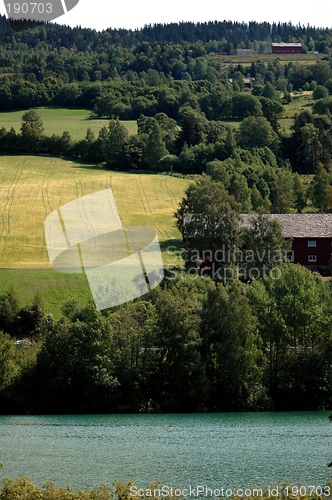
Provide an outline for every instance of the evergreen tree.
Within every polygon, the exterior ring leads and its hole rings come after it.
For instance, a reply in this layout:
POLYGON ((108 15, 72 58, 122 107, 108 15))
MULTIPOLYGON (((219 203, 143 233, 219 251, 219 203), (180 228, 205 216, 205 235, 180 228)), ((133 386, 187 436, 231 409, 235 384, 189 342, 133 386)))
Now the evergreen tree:
POLYGON ((109 168, 114 168, 118 169, 123 166, 125 157, 124 152, 125 145, 128 139, 128 133, 126 128, 122 125, 118 119, 116 120, 110 120, 108 129, 108 133, 106 145, 105 150, 107 166, 109 168))
POLYGON ((148 169, 154 170, 158 170, 158 165, 161 158, 167 154, 166 146, 163 140, 163 134, 160 126, 156 123, 154 123, 149 134, 146 142, 146 146, 144 156, 145 161, 147 165, 148 169))

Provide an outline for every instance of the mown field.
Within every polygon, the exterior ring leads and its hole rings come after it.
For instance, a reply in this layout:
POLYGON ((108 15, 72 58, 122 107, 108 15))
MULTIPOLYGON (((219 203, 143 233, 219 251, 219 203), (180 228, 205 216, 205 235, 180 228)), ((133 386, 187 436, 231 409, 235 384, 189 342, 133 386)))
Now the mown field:
POLYGON ((323 59, 321 58, 325 56, 322 54, 315 54, 311 53, 305 54, 274 54, 263 54, 241 55, 229 55, 231 56, 218 55, 216 56, 223 66, 226 67, 230 64, 250 64, 253 62, 261 61, 265 63, 272 63, 276 60, 279 60, 281 65, 286 65, 290 62, 294 62, 301 64, 313 64, 317 61, 323 59))
POLYGON ((40 292, 45 304, 46 310, 57 316, 64 301, 72 297, 87 299, 90 295, 85 275, 58 273, 52 270, 49 261, 44 239, 44 220, 50 213, 69 201, 96 191, 111 187, 123 225, 139 225, 153 227, 157 232, 162 248, 165 265, 172 263, 166 250, 169 245, 179 246, 181 236, 175 225, 173 214, 190 181, 162 175, 134 174, 107 171, 93 165, 85 164, 49 157, 19 156, 0 156, 0 290, 5 290, 13 286, 22 302, 28 303, 36 292, 40 292))
MULTIPOLYGON (((38 113, 42 119, 46 135, 51 136, 52 134, 61 135, 64 131, 68 131, 74 140, 79 140, 84 139, 87 129, 90 127, 97 138, 99 132, 102 127, 108 126, 109 120, 95 118, 91 110, 85 109, 69 109, 51 106, 47 107, 36 108, 38 113)), ((22 117, 26 110, 10 112, 0 112, 0 128, 5 127, 8 131, 12 126, 18 132, 20 132, 22 117)), ((130 135, 137 133, 137 126, 136 121, 124 121, 123 123, 126 127, 130 135)))

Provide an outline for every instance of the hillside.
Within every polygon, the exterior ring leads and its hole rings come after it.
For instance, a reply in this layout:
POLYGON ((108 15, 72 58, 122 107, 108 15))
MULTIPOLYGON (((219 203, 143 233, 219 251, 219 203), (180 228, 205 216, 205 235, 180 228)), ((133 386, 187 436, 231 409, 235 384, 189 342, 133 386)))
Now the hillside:
MULTIPOLYGON (((103 119, 96 119, 91 112, 91 110, 83 109, 69 109, 59 108, 55 106, 38 108, 38 113, 42 120, 46 135, 50 136, 54 134, 61 135, 64 131, 68 131, 73 140, 83 140, 89 127, 97 137, 101 128, 108 126, 109 120, 103 119)), ((0 112, 0 129, 4 126, 8 131, 12 126, 19 134, 24 110, 11 112, 0 112)), ((127 129, 129 134, 133 134, 137 133, 137 125, 135 121, 125 121, 123 123, 127 129)))
POLYGON ((49 262, 44 240, 44 221, 47 215, 65 203, 90 193, 111 187, 123 225, 144 225, 152 227, 156 230, 162 246, 165 266, 167 257, 165 249, 175 239, 180 238, 180 233, 174 226, 173 214, 190 181, 167 176, 134 174, 106 171, 95 166, 48 157, 20 156, 1 156, 0 161, 0 212, 1 216, 0 237, 0 288, 6 289, 13 284, 22 300, 30 300, 35 293, 43 291, 43 297, 46 303, 50 303, 49 312, 56 313, 59 309, 59 303, 73 295, 88 297, 87 283, 83 275, 66 275, 52 271, 49 262))

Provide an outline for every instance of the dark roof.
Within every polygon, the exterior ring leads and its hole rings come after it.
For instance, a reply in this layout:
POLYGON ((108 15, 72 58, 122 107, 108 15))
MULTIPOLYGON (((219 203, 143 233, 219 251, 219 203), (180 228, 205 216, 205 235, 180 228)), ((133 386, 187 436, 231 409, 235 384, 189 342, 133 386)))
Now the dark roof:
MULTIPOLYGON (((314 214, 304 213, 299 214, 268 214, 268 217, 273 220, 277 220, 283 228, 283 234, 285 237, 306 238, 332 238, 332 214, 324 214, 318 213, 314 214)), ((251 218, 253 217, 257 217, 257 214, 241 214, 244 223, 241 226, 249 227, 251 218)))

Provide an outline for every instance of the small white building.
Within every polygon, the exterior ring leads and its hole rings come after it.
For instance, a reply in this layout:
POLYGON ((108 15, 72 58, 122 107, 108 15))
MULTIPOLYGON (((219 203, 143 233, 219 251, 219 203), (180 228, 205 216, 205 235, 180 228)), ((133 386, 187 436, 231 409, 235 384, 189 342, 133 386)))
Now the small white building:
POLYGON ((238 57, 240 55, 252 55, 254 54, 254 50, 250 49, 237 49, 237 53, 238 57))

